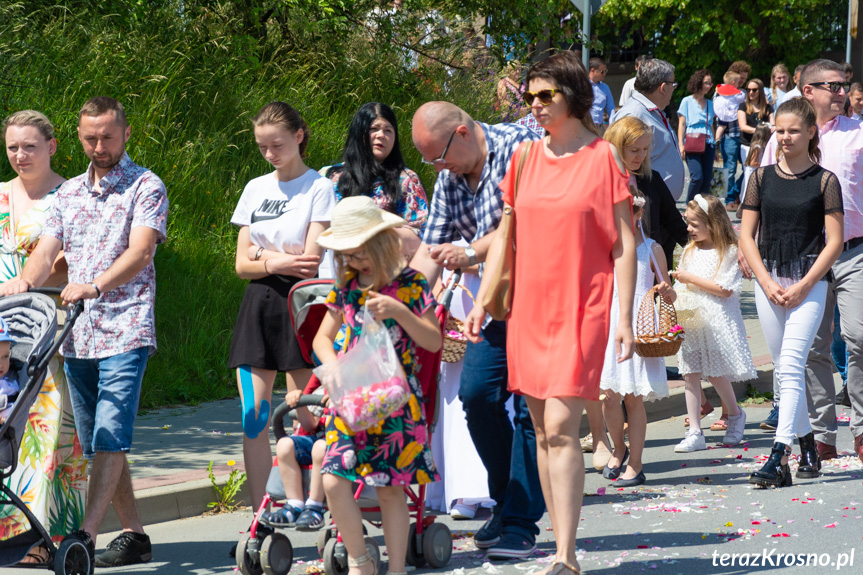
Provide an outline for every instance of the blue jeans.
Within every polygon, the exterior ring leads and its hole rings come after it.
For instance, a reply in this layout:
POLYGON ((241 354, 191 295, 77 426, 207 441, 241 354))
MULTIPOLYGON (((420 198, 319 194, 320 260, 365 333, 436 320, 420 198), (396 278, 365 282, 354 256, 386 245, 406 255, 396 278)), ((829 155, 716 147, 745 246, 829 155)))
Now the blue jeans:
POLYGON ((728 172, 728 188, 725 203, 728 204, 739 201, 740 192, 739 184, 735 177, 737 170, 737 163, 739 159, 740 149, 740 142, 739 137, 735 138, 724 136, 721 142, 721 154, 723 159, 724 167, 728 172))
POLYGON ((544 515, 545 505, 537 470, 535 433, 526 402, 522 396, 514 395, 507 391, 506 324, 501 321, 493 321, 483 331, 483 341, 477 344, 468 343, 464 361, 459 394, 465 413, 469 432, 482 462, 487 471, 490 497, 498 503, 494 511, 501 513, 504 533, 518 533, 533 542, 539 533, 537 523, 544 515), (515 413, 514 430, 505 405, 512 394, 515 413))
POLYGON ((840 319, 840 312, 837 303, 834 313, 832 338, 831 349, 831 355, 835 365, 843 381, 844 386, 847 382, 847 375, 846 370, 848 358, 848 353, 846 345, 842 337, 840 319))
POLYGON ((712 177, 715 154, 715 145, 706 145, 704 152, 699 154, 690 153, 686 153, 686 161, 690 176, 690 182, 687 197, 687 202, 693 200, 696 195, 700 194, 706 196, 710 194, 710 184, 712 177))
POLYGON ((134 422, 138 407, 142 381, 149 354, 149 348, 141 347, 128 352, 105 358, 93 359, 65 358, 64 369, 69 386, 77 433, 86 459, 92 459, 95 452, 127 452, 131 449, 134 422))

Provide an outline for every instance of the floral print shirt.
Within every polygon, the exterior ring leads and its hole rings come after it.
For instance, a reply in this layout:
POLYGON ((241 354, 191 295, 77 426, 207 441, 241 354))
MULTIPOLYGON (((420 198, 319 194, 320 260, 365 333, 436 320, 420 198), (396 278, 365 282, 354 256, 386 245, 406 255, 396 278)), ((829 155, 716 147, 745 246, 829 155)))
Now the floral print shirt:
MULTIPOLYGON (((378 208, 400 216, 408 222, 408 226, 420 236, 424 230, 428 214, 428 206, 426 194, 419 178, 416 173, 404 167, 399 179, 401 191, 398 201, 393 205, 383 188, 383 181, 380 177, 373 182, 373 187, 367 195, 372 198, 378 208)), ((344 164, 338 164, 322 168, 319 173, 332 181, 336 196, 336 202, 343 200, 338 188, 339 180, 344 170, 344 164)))
MULTIPOLYGON (((166 189, 161 179, 152 172, 132 162, 125 153, 122 159, 100 182, 101 193, 94 189, 92 164, 87 172, 64 183, 57 192, 58 198, 51 210, 43 234, 58 238, 62 243, 69 269, 69 282, 89 284, 102 274, 128 249, 130 233, 135 227, 144 226, 158 231, 157 243, 165 242, 168 205, 166 189)), ((64 342, 62 352, 64 356, 86 359, 105 358, 148 346, 151 355, 156 349, 154 314, 155 290, 155 269, 151 261, 129 282, 94 299, 86 299, 84 312, 75 324, 71 337, 64 342)))

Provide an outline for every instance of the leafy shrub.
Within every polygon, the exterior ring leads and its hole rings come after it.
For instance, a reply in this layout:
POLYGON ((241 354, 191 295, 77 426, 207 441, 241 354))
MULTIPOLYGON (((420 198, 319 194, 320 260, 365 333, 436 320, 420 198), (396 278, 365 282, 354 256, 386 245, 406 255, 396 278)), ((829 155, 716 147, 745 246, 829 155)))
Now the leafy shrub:
MULTIPOLYGON (((171 203, 167 242, 156 251, 157 287, 156 319, 159 350, 147 367, 141 407, 210 400, 236 395, 235 377, 226 366, 230 339, 245 284, 235 276, 233 263, 237 229, 228 222, 246 181, 270 170, 254 144, 250 118, 266 102, 280 98, 298 108, 311 128, 307 165, 315 169, 338 161, 352 114, 362 103, 375 100, 389 104, 396 112, 407 164, 419 173, 430 196, 435 173, 423 164, 410 142, 410 119, 420 103, 443 98, 461 106, 479 120, 495 121, 492 110, 495 80, 488 71, 461 70, 441 64, 463 57, 455 34, 446 45, 412 67, 404 65, 409 54, 390 29, 388 39, 377 36, 379 29, 343 25, 337 38, 320 29, 291 40, 276 32, 262 37, 247 34, 236 4, 152 2, 116 14, 105 9, 130 3, 105 1, 90 6, 80 2, 34 9, 23 3, 0 3, 0 116, 26 107, 45 111, 57 128, 59 151, 54 157, 54 170, 68 178, 84 171, 89 164, 76 138, 77 111, 90 96, 109 95, 124 103, 133 131, 127 150, 134 161, 153 170, 165 181, 171 203)), ((1 162, 0 182, 15 176, 7 162, 1 162)))

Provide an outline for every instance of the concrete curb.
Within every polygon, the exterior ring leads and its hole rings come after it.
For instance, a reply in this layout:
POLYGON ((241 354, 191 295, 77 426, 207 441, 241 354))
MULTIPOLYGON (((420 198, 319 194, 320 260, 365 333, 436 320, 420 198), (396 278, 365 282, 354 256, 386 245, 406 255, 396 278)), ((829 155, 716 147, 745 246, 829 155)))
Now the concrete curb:
MULTIPOLYGON (((135 485, 135 494, 142 523, 148 525, 201 515, 210 509, 208 505, 217 498, 210 480, 205 478, 140 489, 135 485)), ((100 531, 104 533, 121 530, 122 526, 112 505, 108 511, 100 531)), ((246 484, 235 500, 250 501, 251 499, 246 484)), ((216 482, 222 488, 227 482, 229 475, 216 475, 216 482)))

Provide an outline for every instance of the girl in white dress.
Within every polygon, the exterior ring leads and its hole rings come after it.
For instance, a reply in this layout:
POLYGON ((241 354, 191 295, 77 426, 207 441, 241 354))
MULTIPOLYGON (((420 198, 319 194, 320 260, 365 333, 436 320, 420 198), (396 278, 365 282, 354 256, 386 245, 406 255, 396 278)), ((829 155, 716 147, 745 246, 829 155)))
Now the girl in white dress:
POLYGON ((717 391, 728 410, 727 430, 723 439, 724 444, 735 445, 742 441, 745 425, 745 414, 737 404, 731 382, 754 379, 756 374, 748 345, 740 307, 739 296, 742 285, 742 276, 737 263, 737 239, 726 211, 720 200, 713 196, 704 197, 699 194, 688 204, 685 213, 691 240, 684 250, 676 271, 671 274, 676 281, 678 317, 687 334, 677 356, 680 374, 684 376, 687 410, 691 425, 685 437, 675 448, 675 452, 689 452, 707 449, 700 426, 701 378, 705 375, 717 391))
MULTIPOLYGON (((614 451, 602 474, 607 479, 617 479, 615 487, 629 487, 643 484, 646 479, 642 469, 642 457, 646 433, 646 414, 643 402, 660 399, 669 395, 664 360, 660 358, 643 358, 636 354, 629 360, 618 363, 612 331, 607 346, 600 384, 604 398, 602 404, 606 424, 614 445, 614 451), (630 450, 626 449, 624 441, 624 419, 621 398, 626 405, 630 450), (629 462, 625 470, 620 471, 628 454, 629 462)), ((637 250, 637 269, 634 304, 637 310, 646 293, 654 286, 655 278, 659 280, 657 291, 672 304, 676 300, 676 294, 670 285, 665 255, 660 245, 644 236, 643 217, 646 200, 643 193, 631 186, 633 197, 633 213, 638 229, 635 234, 637 250)), ((615 277, 614 291, 611 315, 611 325, 616 327, 619 313, 617 282, 615 277)), ((634 314, 633 323, 634 330, 636 318, 634 314)))

